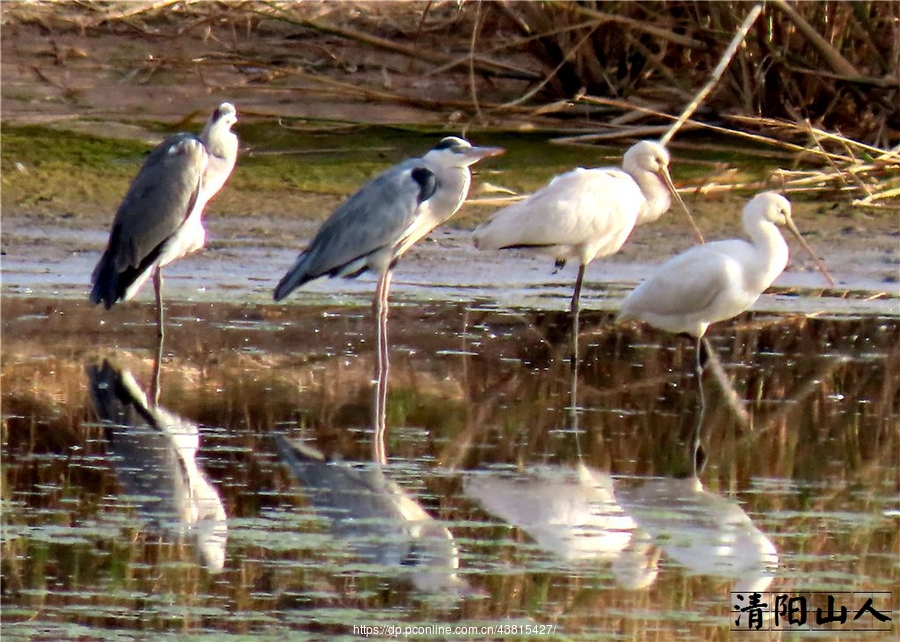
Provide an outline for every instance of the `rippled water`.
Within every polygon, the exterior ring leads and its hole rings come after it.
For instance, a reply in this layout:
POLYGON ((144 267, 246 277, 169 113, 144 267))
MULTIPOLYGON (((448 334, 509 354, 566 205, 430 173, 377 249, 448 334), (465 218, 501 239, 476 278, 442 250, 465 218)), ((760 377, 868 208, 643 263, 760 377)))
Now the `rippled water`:
POLYGON ((733 623, 731 591, 893 591, 900 577, 900 407, 900 319, 855 311, 808 317, 798 306, 743 317, 710 333, 725 375, 704 375, 705 408, 701 414, 691 343, 643 329, 613 326, 608 312, 588 311, 582 316, 577 373, 571 368, 568 315, 478 302, 399 303, 391 308, 391 366, 383 443, 373 426, 374 331, 370 308, 173 303, 157 408, 151 403, 154 329, 149 305, 120 305, 108 322, 81 301, 7 297, 3 302, 2 622, 4 639, 129 639, 192 634, 359 638, 365 626, 394 626, 419 638, 519 638, 526 625, 548 625, 533 636, 591 639, 721 639, 733 623), (692 440, 699 422, 704 465, 695 478, 692 440), (500 626, 493 634, 451 632, 433 626, 500 626))

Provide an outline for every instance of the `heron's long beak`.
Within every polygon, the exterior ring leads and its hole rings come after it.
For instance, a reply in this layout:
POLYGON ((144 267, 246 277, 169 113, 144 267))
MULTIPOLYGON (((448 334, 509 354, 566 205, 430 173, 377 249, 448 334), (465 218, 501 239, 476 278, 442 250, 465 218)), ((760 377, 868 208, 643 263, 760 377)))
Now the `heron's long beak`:
POLYGON ((671 193, 686 214, 698 240, 702 244, 705 242, 701 232, 695 222, 690 212, 674 185, 666 167, 661 167, 660 175, 666 184, 671 193))
POLYGON ((478 147, 474 146, 464 150, 463 153, 467 160, 469 160, 469 164, 473 164, 484 158, 504 154, 506 149, 498 147, 478 147))
POLYGON ((828 281, 832 287, 836 287, 836 283, 824 264, 803 238, 792 220, 789 216, 786 219, 786 225, 806 252, 812 257, 818 269, 828 281))

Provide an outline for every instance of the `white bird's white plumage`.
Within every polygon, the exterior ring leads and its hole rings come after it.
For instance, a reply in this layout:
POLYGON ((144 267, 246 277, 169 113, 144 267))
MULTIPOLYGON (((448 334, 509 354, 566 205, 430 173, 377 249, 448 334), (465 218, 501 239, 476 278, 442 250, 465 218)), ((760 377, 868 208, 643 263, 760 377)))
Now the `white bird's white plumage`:
POLYGON ((668 171, 669 155, 664 146, 652 141, 641 141, 630 148, 624 155, 621 169, 614 167, 588 169, 578 168, 558 176, 527 199, 500 210, 474 231, 474 242, 478 249, 529 249, 554 256, 559 266, 571 259, 577 260, 580 266, 572 301, 572 310, 577 309, 584 267, 596 258, 611 255, 622 247, 636 225, 654 221, 669 209, 674 191, 668 171))
POLYGON ((526 199, 501 210, 488 222, 477 228, 474 234, 478 249, 530 248, 561 259, 573 259, 582 264, 590 263, 598 256, 605 256, 617 252, 627 239, 637 221, 639 205, 644 198, 637 183, 625 172, 612 168, 585 169, 577 168, 553 179, 549 184, 526 199), (610 193, 620 194, 621 198, 598 207, 610 193))
POLYGON ((641 284, 623 300, 618 321, 642 320, 657 328, 673 333, 685 333, 700 338, 711 323, 731 318, 747 310, 781 273, 787 265, 790 250, 777 226, 787 226, 819 264, 819 260, 802 239, 792 221, 790 202, 778 193, 767 192, 755 196, 743 209, 743 225, 751 240, 724 240, 693 247, 661 265, 654 276, 641 284))

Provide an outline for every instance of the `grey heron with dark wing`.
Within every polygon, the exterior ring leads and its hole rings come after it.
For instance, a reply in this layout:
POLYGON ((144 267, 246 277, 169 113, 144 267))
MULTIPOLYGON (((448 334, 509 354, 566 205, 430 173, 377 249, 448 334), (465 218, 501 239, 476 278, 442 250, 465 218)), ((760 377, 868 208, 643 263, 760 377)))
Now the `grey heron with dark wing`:
POLYGON ((312 280, 323 276, 353 278, 369 270, 379 275, 375 303, 377 311, 386 309, 391 273, 399 258, 417 242, 450 217, 459 209, 467 196, 471 181, 470 166, 485 157, 502 154, 502 148, 476 147, 458 137, 447 137, 422 157, 406 160, 390 168, 371 180, 333 212, 275 289, 274 298, 279 302, 295 289, 312 280))
POLYGON ((93 272, 90 301, 95 304, 103 303, 107 310, 118 302, 131 299, 149 277, 153 276, 158 312, 158 333, 163 336, 162 281, 160 268, 204 246, 205 232, 201 218, 205 205, 222 188, 233 168, 237 157, 238 141, 231 128, 237 121, 235 106, 225 101, 216 108, 199 136, 188 133, 179 133, 169 137, 151 152, 127 192, 114 218, 107 247, 93 272))

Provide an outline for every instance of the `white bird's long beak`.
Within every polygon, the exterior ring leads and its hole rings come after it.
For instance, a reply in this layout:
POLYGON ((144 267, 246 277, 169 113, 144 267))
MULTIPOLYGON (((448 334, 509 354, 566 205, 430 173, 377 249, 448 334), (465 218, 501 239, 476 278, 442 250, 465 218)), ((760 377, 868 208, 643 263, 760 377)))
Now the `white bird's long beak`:
POLYGON ((813 250, 803 238, 791 218, 787 216, 786 221, 787 227, 807 253, 812 257, 818 269, 825 277, 832 287, 836 287, 836 283, 832 276, 824 264, 813 250))
POLYGON ((666 167, 661 167, 660 175, 666 184, 669 190, 680 206, 686 214, 698 240, 702 244, 705 242, 701 232, 695 222, 689 210, 674 185, 666 167))

